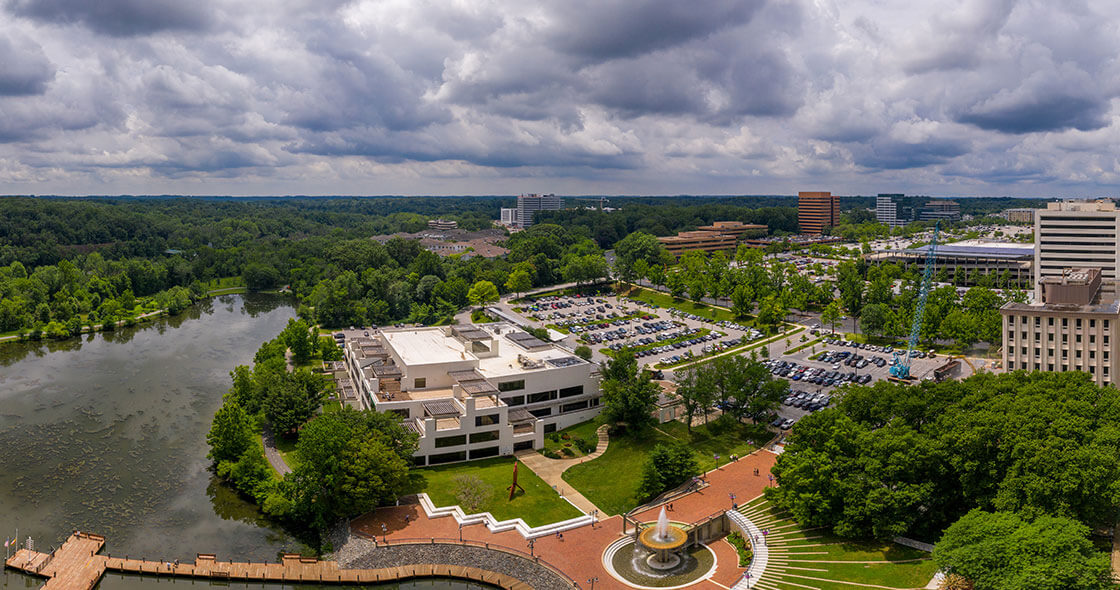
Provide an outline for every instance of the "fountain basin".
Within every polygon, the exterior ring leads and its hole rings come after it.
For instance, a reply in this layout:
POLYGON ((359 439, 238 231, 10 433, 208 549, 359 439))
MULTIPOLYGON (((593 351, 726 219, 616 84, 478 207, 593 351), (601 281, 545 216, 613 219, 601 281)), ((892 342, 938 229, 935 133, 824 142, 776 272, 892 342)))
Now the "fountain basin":
POLYGON ((677 564, 667 569, 650 568, 648 550, 636 543, 632 537, 620 539, 608 546, 603 555, 603 566, 614 578, 632 588, 668 590, 687 587, 701 580, 709 578, 715 573, 716 557, 713 551, 703 544, 696 544, 686 549, 681 549, 675 554, 679 560, 677 564))

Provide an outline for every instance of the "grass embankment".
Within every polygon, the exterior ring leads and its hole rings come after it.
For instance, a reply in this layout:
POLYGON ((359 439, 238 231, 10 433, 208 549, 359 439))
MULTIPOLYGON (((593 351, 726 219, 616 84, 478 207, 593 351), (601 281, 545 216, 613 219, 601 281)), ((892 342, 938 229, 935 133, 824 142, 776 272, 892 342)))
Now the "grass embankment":
POLYGON ((727 418, 693 428, 690 436, 684 423, 673 421, 659 425, 637 435, 612 437, 605 453, 596 459, 573 466, 562 477, 607 514, 620 514, 638 505, 637 493, 643 468, 650 451, 659 443, 683 442, 691 449, 702 472, 716 468, 715 454, 720 454, 720 464, 725 464, 731 454, 745 455, 757 448, 751 441, 765 442, 770 437, 764 426, 737 423, 727 418))
POLYGON ((518 468, 518 482, 525 492, 518 492, 510 501, 508 488, 512 481, 513 459, 508 457, 496 458, 417 469, 411 472, 417 485, 415 492, 426 492, 436 506, 447 506, 459 503, 455 496, 456 488, 454 478, 459 475, 472 475, 482 480, 490 489, 490 496, 476 512, 489 512, 498 520, 521 518, 530 526, 540 526, 581 516, 581 512, 562 498, 547 484, 529 469, 522 466, 518 468))
POLYGON ((928 553, 893 543, 877 541, 856 541, 839 538, 820 529, 807 529, 797 526, 787 513, 782 513, 760 497, 741 507, 740 511, 761 528, 771 531, 766 540, 770 555, 770 563, 774 566, 762 577, 770 586, 784 589, 810 586, 822 590, 852 590, 853 586, 864 585, 891 588, 923 588, 938 569, 928 553))
POLYGON ((661 308, 676 309, 680 311, 693 314, 714 321, 736 321, 745 325, 749 325, 753 318, 740 318, 728 309, 709 305, 682 298, 676 298, 671 295, 641 287, 633 287, 627 297, 633 300, 655 305, 661 308))
POLYGON ((676 363, 659 363, 654 366, 658 369, 673 368, 682 368, 689 366, 706 363, 716 357, 723 356, 729 354, 737 354, 760 348, 783 339, 791 337, 806 329, 803 327, 795 327, 789 331, 781 333, 771 337, 742 344, 719 351, 713 352, 699 357, 695 356, 690 358, 684 359, 676 363))
POLYGON ((818 337, 812 339, 793 348, 787 350, 782 354, 793 354, 816 345, 822 343, 824 339, 823 337, 818 337))

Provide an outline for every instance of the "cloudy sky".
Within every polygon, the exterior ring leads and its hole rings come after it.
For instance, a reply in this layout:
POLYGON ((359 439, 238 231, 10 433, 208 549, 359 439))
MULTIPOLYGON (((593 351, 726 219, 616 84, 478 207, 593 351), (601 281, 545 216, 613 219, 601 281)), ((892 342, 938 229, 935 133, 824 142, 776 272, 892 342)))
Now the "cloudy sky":
POLYGON ((541 191, 568 194, 792 194, 799 190, 829 190, 841 194, 900 192, 945 195, 1115 195, 1120 189, 1120 4, 1114 0, 844 0, 510 0, 0 0, 0 194, 510 194, 541 191))

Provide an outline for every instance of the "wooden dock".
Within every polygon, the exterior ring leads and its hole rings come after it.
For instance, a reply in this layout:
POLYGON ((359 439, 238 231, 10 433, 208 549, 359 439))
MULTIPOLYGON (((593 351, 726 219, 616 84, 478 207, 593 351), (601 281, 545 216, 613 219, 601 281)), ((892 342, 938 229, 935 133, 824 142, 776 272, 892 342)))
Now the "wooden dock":
POLYGON ((103 536, 85 533, 74 533, 57 549, 50 554, 20 549, 6 561, 5 566, 48 579, 41 590, 90 590, 97 584, 106 571, 111 571, 160 576, 174 576, 228 580, 354 584, 388 582, 421 577, 448 577, 482 582, 510 590, 532 590, 529 585, 509 576, 472 567, 449 565, 412 565, 373 569, 341 569, 336 562, 303 557, 298 554, 285 554, 280 563, 218 561, 214 554, 199 554, 193 564, 114 557, 98 554, 106 542, 103 536))

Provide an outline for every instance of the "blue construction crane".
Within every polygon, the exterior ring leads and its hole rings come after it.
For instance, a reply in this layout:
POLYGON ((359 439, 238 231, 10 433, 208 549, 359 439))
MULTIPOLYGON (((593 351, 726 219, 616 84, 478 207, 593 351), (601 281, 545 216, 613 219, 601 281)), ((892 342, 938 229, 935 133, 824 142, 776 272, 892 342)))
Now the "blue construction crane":
POLYGON ((906 380, 910 379, 910 366, 919 337, 928 294, 930 289, 936 258, 936 252, 939 234, 939 220, 934 227, 932 239, 927 249, 924 269, 907 348, 904 354, 895 351, 892 365, 890 369, 890 375, 897 379, 906 380))

